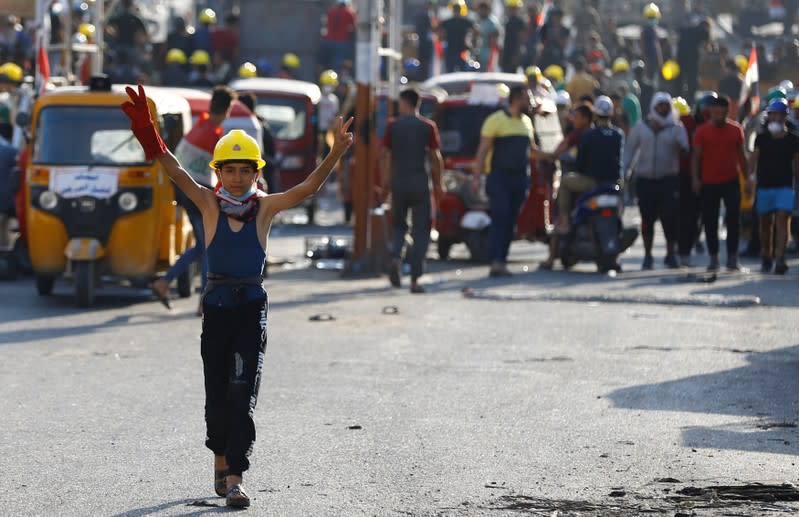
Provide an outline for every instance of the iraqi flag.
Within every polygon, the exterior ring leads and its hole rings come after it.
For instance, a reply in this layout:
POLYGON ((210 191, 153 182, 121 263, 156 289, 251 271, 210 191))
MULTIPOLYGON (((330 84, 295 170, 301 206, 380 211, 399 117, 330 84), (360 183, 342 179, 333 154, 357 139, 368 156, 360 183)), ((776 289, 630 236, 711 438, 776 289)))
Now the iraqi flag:
POLYGON ((39 95, 43 94, 46 90, 50 75, 50 68, 49 59, 47 54, 45 40, 44 36, 40 36, 37 54, 36 67, 36 74, 37 90, 39 95))
POLYGON ((742 86, 739 102, 742 107, 748 98, 751 102, 750 115, 755 115, 759 110, 760 103, 759 92, 759 74, 756 48, 752 48, 750 53, 748 65, 742 86))

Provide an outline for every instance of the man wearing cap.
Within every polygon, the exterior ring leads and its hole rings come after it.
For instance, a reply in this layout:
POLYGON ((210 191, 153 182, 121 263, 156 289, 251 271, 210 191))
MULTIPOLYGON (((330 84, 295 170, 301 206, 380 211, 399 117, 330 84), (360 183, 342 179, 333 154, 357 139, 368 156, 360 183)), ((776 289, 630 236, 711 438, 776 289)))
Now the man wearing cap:
POLYGON ((569 232, 569 218, 577 195, 584 193, 602 184, 617 183, 622 179, 622 153, 625 137, 620 129, 611 124, 611 119, 614 109, 613 102, 606 96, 599 96, 594 105, 595 127, 585 132, 579 142, 575 166, 576 172, 567 173, 561 180, 558 202, 559 217, 556 231, 561 234, 569 232))
POLYGON ((624 151, 624 169, 630 176, 635 175, 635 183, 641 217, 641 231, 644 243, 645 256, 642 268, 645 270, 652 269, 654 264, 652 253, 655 223, 659 218, 666 238, 666 256, 663 263, 671 269, 679 266, 675 253, 679 228, 679 171, 681 154, 687 152, 689 148, 686 130, 673 111, 671 95, 664 92, 658 92, 653 96, 648 117, 638 122, 629 133, 624 151))
POLYGON ((737 122, 728 119, 729 100, 726 96, 709 99, 710 120, 698 127, 694 135, 693 143, 694 147, 692 161, 692 188, 701 198, 702 219, 705 231, 710 258, 708 271, 716 271, 720 268, 718 227, 721 202, 725 207, 725 224, 727 231, 727 268, 732 271, 738 271, 738 250, 740 234, 740 196, 739 172, 744 173, 747 169, 747 162, 744 150, 744 136, 742 128, 737 122))
POLYGON ((760 233, 762 266, 760 270, 764 273, 770 273, 773 267, 776 274, 785 274, 788 268, 785 258, 789 229, 789 221, 795 204, 794 185, 799 173, 799 136, 789 131, 786 124, 789 103, 783 99, 775 99, 767 107, 767 122, 766 129, 757 135, 749 163, 748 180, 750 184, 756 180, 757 186, 757 196, 756 207, 760 220, 760 233))

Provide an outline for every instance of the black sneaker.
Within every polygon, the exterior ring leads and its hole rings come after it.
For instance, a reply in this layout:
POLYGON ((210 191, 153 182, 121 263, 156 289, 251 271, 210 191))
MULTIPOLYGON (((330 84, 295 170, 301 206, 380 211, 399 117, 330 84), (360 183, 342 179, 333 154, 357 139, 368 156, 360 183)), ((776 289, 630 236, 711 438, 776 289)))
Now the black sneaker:
POLYGON ((740 271, 740 267, 738 261, 737 255, 732 255, 728 257, 726 264, 726 269, 729 271, 740 271))
POLYGON ((389 267, 389 279, 392 286, 396 288, 400 288, 401 286, 400 264, 398 260, 394 259, 391 263, 389 267))
POLYGON ((773 263, 771 259, 769 259, 763 258, 761 264, 761 273, 765 274, 770 273, 773 267, 773 263))
POLYGON ((664 265, 670 269, 675 269, 679 268, 679 264, 675 255, 671 254, 668 254, 664 259, 664 265))
POLYGON ((778 260, 775 265, 774 272, 779 275, 783 275, 787 272, 788 268, 787 263, 783 260, 778 260))
POLYGON ((642 270, 652 270, 653 268, 653 257, 650 255, 646 255, 643 262, 642 266, 642 270))
POLYGON ((711 256, 708 267, 707 266, 707 271, 711 272, 715 272, 719 270, 720 269, 720 265, 719 260, 717 255, 711 255, 711 256))

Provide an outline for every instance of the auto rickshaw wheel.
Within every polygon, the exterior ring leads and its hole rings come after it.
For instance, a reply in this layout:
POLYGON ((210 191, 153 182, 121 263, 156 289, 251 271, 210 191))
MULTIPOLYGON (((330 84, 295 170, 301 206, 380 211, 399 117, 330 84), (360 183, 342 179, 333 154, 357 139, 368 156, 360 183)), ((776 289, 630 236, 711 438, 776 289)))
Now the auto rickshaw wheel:
POLYGON ((442 262, 448 260, 449 256, 450 250, 454 242, 439 237, 437 244, 437 249, 439 258, 442 262))
POLYGON ((77 261, 74 266, 76 293, 76 301, 78 306, 83 307, 89 307, 93 304, 94 298, 95 282, 94 271, 95 269, 93 261, 77 261))
POLYGON ((51 295, 54 287, 55 277, 50 275, 36 275, 36 283, 37 291, 40 296, 47 296, 51 295))
POLYGON ((309 204, 306 208, 306 213, 308 222, 307 225, 313 225, 315 222, 315 215, 317 206, 317 202, 315 197, 313 197, 309 204))
POLYGON ((178 293, 181 298, 187 298, 191 296, 192 292, 192 282, 193 278, 194 268, 193 263, 182 273, 177 277, 177 287, 178 293))
POLYGON ((478 263, 485 263, 489 262, 489 254, 488 236, 489 232, 488 228, 480 230, 469 230, 464 237, 464 241, 469 249, 471 260, 478 263))

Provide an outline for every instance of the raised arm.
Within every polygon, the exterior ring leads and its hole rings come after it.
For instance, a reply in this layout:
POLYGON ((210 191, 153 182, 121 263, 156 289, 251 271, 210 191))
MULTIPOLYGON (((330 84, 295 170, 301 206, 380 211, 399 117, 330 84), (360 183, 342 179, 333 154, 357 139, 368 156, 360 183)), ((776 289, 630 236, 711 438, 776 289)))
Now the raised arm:
POLYGON ((131 120, 131 129, 144 150, 146 159, 150 160, 157 159, 164 168, 169 177, 201 210, 208 202, 214 202, 214 195, 210 190, 196 183, 191 177, 181 166, 177 159, 169 151, 157 131, 150 113, 145 92, 143 86, 138 84, 138 93, 129 87, 125 89, 131 101, 123 103, 121 107, 131 120))
POLYGON ((344 124, 342 117, 337 117, 334 129, 334 142, 330 152, 316 169, 301 183, 285 192, 268 196, 268 207, 266 211, 267 217, 272 217, 281 211, 293 207, 305 199, 317 193, 339 160, 353 143, 353 134, 348 131, 353 121, 352 117, 344 124))

